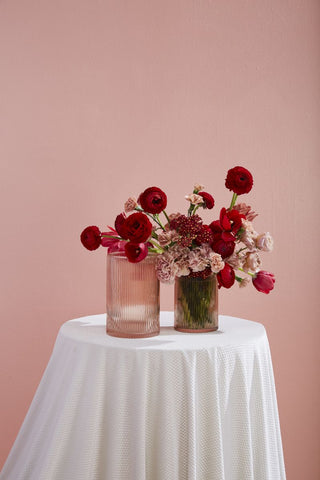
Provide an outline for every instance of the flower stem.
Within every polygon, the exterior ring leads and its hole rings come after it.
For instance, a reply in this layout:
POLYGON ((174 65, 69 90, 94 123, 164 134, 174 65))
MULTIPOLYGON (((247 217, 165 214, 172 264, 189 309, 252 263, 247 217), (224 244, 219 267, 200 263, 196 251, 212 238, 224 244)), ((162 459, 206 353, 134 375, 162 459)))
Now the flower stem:
POLYGON ((123 240, 120 236, 108 235, 103 235, 102 233, 101 237, 104 238, 110 238, 112 239, 123 240))
POLYGON ((195 207, 195 206, 194 204, 190 204, 190 206, 188 210, 188 217, 189 217, 191 216, 193 211, 195 207))
POLYGON ((245 250, 249 248, 247 247, 242 247, 244 248, 241 248, 236 252, 237 256, 240 252, 245 250))
POLYGON ((159 214, 154 214, 153 216, 155 220, 164 231, 165 231, 165 228, 161 222, 160 217, 159 219, 159 214))
POLYGON ((152 248, 150 247, 148 248, 149 252, 156 253, 163 253, 163 251, 156 248, 152 248))
POLYGON ((162 248, 155 240, 149 239, 149 241, 156 249, 158 253, 162 253, 164 252, 164 248, 163 250, 162 248))
POLYGON ((170 226, 170 220, 165 210, 163 210, 163 212, 170 226))
POLYGON ((156 214, 154 215, 151 214, 142 210, 141 211, 148 216, 153 220, 164 230, 165 230, 159 219, 155 218, 158 216, 156 214))
POLYGON ((255 276, 255 273, 252 273, 248 271, 247 272, 243 269, 239 267, 238 270, 239 270, 253 277, 255 276))
POLYGON ((235 193, 234 192, 232 198, 231 203, 229 209, 230 210, 232 210, 233 206, 234 206, 238 195, 235 193))
POLYGON ((196 205, 193 211, 192 215, 194 215, 197 210, 201 205, 196 205))
POLYGON ((155 214, 153 215, 143 210, 140 206, 136 206, 135 209, 136 211, 141 212, 145 214, 151 218, 153 220, 164 230, 166 230, 165 229, 162 224, 157 214, 155 214))

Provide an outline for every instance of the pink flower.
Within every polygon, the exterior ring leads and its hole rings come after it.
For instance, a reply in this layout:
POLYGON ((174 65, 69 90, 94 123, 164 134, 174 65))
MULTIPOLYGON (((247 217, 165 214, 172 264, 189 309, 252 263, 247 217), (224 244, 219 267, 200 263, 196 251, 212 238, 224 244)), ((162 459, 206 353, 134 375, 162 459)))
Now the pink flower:
POLYGON ((261 261, 259 255, 255 252, 249 252, 244 256, 245 260, 243 265, 243 269, 247 272, 250 270, 252 272, 256 272, 260 266, 261 265, 261 261))
POLYGON ((167 246, 168 245, 172 242, 175 242, 179 240, 180 236, 175 230, 166 230, 168 231, 163 231, 158 234, 158 241, 161 247, 167 246))
POLYGON ((240 239, 250 251, 254 251, 256 248, 255 240, 258 236, 258 233, 255 231, 251 222, 246 220, 242 220, 242 228, 244 229, 242 233, 241 234, 240 239))
POLYGON ((194 192, 195 190, 197 194, 198 192, 203 190, 205 188, 204 185, 197 183, 194 186, 194 192))
POLYGON ((204 202, 203 197, 197 194, 189 194, 191 195, 186 195, 185 198, 188 201, 192 204, 195 205, 200 205, 204 202))
POLYGON ((242 278, 240 282, 239 280, 239 286, 240 288, 244 288, 249 284, 250 280, 246 277, 247 278, 242 278))
POLYGON ((239 213, 245 215, 245 216, 248 221, 252 221, 259 215, 252 210, 251 211, 251 206, 247 205, 244 203, 238 203, 240 204, 236 204, 234 207, 235 210, 238 210, 239 213))
POLYGON ((129 197, 129 199, 125 202, 124 207, 124 211, 127 213, 133 211, 134 211, 138 204, 137 201, 138 200, 134 197, 129 197))
POLYGON ((174 266, 175 274, 177 277, 186 276, 190 274, 189 264, 187 259, 182 257, 182 258, 176 261, 174 266))
POLYGON ((237 269, 243 266, 243 257, 237 254, 238 253, 233 253, 231 256, 225 259, 226 263, 228 263, 232 268, 237 269))
POLYGON ((274 288, 275 278, 274 274, 271 273, 266 271, 260 271, 256 273, 254 277, 252 277, 252 282, 256 289, 260 292, 267 294, 274 288))
POLYGON ((199 272, 204 270, 208 265, 208 258, 205 256, 201 255, 201 252, 199 248, 193 249, 195 250, 190 251, 188 261, 189 259, 189 265, 190 269, 194 272, 199 272))
POLYGON ((214 252, 211 252, 213 253, 209 256, 211 269, 213 273, 217 273, 223 269, 225 265, 224 261, 222 259, 221 255, 218 254, 214 252))
POLYGON ((173 257, 168 252, 164 252, 164 253, 156 257, 156 264, 155 266, 157 278, 164 283, 173 283, 175 278, 176 273, 176 269, 173 257))
POLYGON ((268 252, 272 251, 273 249, 273 239, 269 232, 259 234, 255 241, 256 243, 257 248, 263 251, 268 252))

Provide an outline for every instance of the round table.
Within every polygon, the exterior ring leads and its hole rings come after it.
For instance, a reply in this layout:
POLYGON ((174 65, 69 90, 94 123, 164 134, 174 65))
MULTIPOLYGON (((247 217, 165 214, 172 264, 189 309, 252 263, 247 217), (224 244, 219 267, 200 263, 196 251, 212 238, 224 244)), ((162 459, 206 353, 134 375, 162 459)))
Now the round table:
POLYGON ((285 474, 274 380, 268 340, 264 327, 258 323, 226 316, 219 316, 219 330, 211 333, 191 334, 176 332, 173 328, 173 313, 161 312, 161 335, 144 339, 125 339, 108 336, 105 332, 105 315, 96 315, 68 321, 60 329, 52 355, 27 415, 1 474, 2 480, 284 480, 285 474))

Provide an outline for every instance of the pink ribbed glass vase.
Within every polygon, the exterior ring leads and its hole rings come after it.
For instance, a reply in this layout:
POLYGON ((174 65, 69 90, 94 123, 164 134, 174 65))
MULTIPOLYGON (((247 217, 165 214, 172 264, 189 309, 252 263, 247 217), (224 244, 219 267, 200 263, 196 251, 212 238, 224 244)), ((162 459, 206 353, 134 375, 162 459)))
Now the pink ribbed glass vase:
POLYGON ((125 255, 116 252, 107 254, 107 334, 118 337, 133 338, 143 338, 158 335, 160 330, 159 318, 160 310, 159 281, 156 276, 154 261, 156 256, 149 254, 143 261, 136 263, 130 263, 125 255))

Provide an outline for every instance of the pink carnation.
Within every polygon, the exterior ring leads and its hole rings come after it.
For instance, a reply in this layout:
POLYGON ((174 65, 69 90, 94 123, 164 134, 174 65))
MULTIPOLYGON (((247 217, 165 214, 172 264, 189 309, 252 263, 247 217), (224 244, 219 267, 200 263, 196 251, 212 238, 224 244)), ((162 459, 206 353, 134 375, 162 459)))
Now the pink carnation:
POLYGON ((202 255, 200 251, 200 248, 193 249, 195 250, 190 251, 188 260, 190 269, 194 272, 199 272, 204 270, 208 265, 208 259, 207 257, 202 255))
POLYGON ((173 283, 175 278, 176 273, 176 269, 173 257, 167 251, 162 254, 157 256, 155 268, 157 277, 161 282, 166 283, 173 283))
POLYGON ((247 205, 244 203, 239 203, 234 206, 234 209, 238 211, 241 214, 245 215, 247 220, 250 221, 252 221, 259 215, 252 210, 251 211, 251 206, 247 205))
POLYGON ((161 247, 167 246, 168 245, 172 242, 175 242, 179 240, 180 236, 175 230, 168 230, 166 231, 162 231, 158 236, 158 241, 161 247))
POLYGON ((127 213, 134 211, 137 206, 138 205, 137 200, 135 197, 131 197, 125 202, 124 207, 124 211, 127 213))

